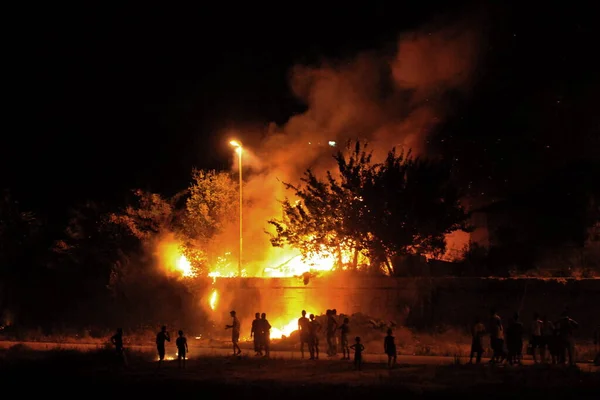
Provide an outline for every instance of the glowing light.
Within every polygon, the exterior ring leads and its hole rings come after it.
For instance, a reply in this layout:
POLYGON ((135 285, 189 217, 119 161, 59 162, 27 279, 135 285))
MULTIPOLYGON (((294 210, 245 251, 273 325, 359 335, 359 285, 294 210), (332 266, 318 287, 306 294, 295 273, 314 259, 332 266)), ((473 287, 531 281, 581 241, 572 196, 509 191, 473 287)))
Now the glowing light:
MULTIPOLYGON (((318 254, 303 258, 298 251, 287 251, 282 255, 269 261, 270 267, 264 268, 263 277, 269 277, 276 278, 301 276, 308 272, 327 272, 332 271, 337 268, 344 270, 346 266, 351 264, 355 261, 354 256, 354 249, 342 245, 341 254, 339 255, 323 246, 322 251, 318 254)), ((365 254, 359 252, 356 260, 358 269, 363 265, 368 265, 369 261, 365 254)))
POLYGON ((336 142, 334 141, 330 141, 328 142, 329 146, 334 147, 336 146, 336 142))
POLYGON ((241 144, 235 140, 232 140, 228 143, 231 143, 229 144, 235 147, 240 148, 241 148, 241 144))
MULTIPOLYGON (((171 361, 176 360, 178 356, 177 355, 176 353, 175 355, 171 356, 165 356, 164 359, 166 361, 171 361)), ((160 359, 157 355, 156 361, 159 361, 160 359)))
MULTIPOLYGON (((272 339, 280 339, 284 336, 289 337, 294 331, 298 330, 298 318, 295 318, 290 321, 286 323, 285 322, 281 323, 278 321, 271 323, 272 327, 271 331, 271 335, 270 335, 272 339)), ((307 312, 307 316, 311 314, 310 312, 307 312)))
POLYGON ((192 265, 189 261, 185 256, 186 255, 181 255, 177 260, 176 264, 176 268, 180 271, 183 277, 191 277, 195 276, 192 265))
POLYGON ((196 272, 189 259, 180 252, 180 244, 173 237, 167 237, 159 243, 156 250, 156 254, 159 259, 161 267, 171 274, 176 274, 184 278, 196 277, 196 272))
POLYGON ((213 309, 213 312, 216 308, 217 303, 218 299, 218 292, 215 290, 213 290, 209 300, 209 305, 212 311, 213 309))
POLYGON ((278 266, 274 267, 266 267, 264 270, 264 275, 268 277, 276 278, 300 276, 307 272, 316 271, 321 272, 330 271, 334 269, 336 262, 334 257, 326 255, 327 256, 316 256, 308 260, 303 260, 300 255, 297 255, 292 258, 287 260, 279 260, 278 266))

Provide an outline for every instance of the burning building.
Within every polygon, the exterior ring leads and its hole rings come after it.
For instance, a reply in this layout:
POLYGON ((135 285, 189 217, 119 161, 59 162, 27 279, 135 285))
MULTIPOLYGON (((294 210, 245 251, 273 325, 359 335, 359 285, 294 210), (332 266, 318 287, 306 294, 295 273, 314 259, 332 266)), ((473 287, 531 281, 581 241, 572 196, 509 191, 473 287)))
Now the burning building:
MULTIPOLYGON (((375 158, 383 158, 391 148, 411 149, 415 155, 425 153, 428 133, 448 115, 451 105, 444 94, 465 92, 470 86, 471 73, 476 64, 478 49, 478 34, 467 24, 461 23, 451 27, 429 27, 400 36, 395 54, 372 52, 358 55, 354 60, 326 63, 318 67, 297 66, 292 71, 291 88, 295 95, 307 104, 306 112, 294 116, 283 126, 270 125, 268 132, 260 132, 257 139, 247 132, 240 137, 246 146, 242 164, 238 165, 237 156, 231 167, 235 174, 240 167, 244 170, 243 197, 243 258, 242 281, 229 279, 238 275, 237 250, 239 238, 239 223, 228 224, 214 241, 222 250, 222 256, 209 266, 208 276, 212 281, 202 300, 202 305, 219 321, 225 319, 232 307, 242 315, 252 316, 256 311, 267 312, 274 327, 274 337, 291 333, 301 309, 320 315, 329 307, 345 313, 371 309, 375 312, 382 308, 367 295, 343 297, 343 283, 327 275, 341 264, 339 258, 325 251, 311 259, 302 258, 299 249, 273 247, 266 232, 266 221, 282 215, 281 201, 291 196, 282 182, 297 183, 308 168, 320 175, 335 169, 334 153, 349 140, 363 139, 369 142, 375 158), (312 274, 322 276, 306 285, 306 279, 312 274), (241 290, 233 290, 233 281, 241 284, 241 290)), ((180 270, 183 276, 190 276, 189 263, 174 251, 176 245, 160 250, 172 254, 167 261, 171 270, 180 270)), ((450 246, 457 251, 469 240, 455 235, 450 246)), ((369 265, 369 260, 363 260, 358 264, 369 265)))

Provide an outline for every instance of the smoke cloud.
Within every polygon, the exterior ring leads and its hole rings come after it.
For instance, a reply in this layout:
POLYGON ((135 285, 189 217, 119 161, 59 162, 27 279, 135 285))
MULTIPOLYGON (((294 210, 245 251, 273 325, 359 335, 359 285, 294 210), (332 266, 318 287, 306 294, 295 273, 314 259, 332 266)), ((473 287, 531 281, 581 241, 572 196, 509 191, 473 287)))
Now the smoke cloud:
MULTIPOLYGON (((246 181, 244 188, 245 205, 244 226, 244 259, 249 275, 260 274, 261 269, 286 261, 286 251, 272 248, 266 234, 267 220, 281 216, 280 200, 293 194, 286 191, 281 182, 297 183, 307 167, 321 173, 335 166, 331 155, 338 150, 328 144, 332 140, 338 148, 353 139, 368 140, 375 159, 384 156, 392 147, 410 149, 416 154, 424 154, 429 133, 448 116, 452 109, 449 94, 468 94, 478 57, 479 33, 472 25, 460 23, 442 28, 424 29, 402 35, 398 41, 395 54, 391 55, 378 52, 359 53, 354 59, 323 63, 320 67, 296 66, 291 71, 291 88, 294 94, 308 105, 307 112, 291 117, 284 126, 271 125, 257 148, 248 146, 243 165, 246 181)), ((227 236, 234 244, 237 237, 234 226, 227 236)), ((235 159, 232 169, 237 170, 237 164, 235 159)))

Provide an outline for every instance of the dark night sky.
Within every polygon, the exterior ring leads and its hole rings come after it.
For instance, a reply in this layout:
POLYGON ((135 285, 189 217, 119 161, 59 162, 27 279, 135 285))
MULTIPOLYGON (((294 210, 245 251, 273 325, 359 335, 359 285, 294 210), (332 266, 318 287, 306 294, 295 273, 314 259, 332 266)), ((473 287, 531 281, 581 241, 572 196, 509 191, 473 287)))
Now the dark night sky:
MULTIPOLYGON (((304 109, 288 91, 288 71, 293 64, 317 62, 322 57, 350 56, 359 51, 392 43, 400 32, 417 27, 432 16, 458 14, 473 7, 474 2, 466 3, 463 9, 450 9, 446 2, 413 2, 393 6, 361 5, 326 6, 300 2, 302 9, 289 5, 275 9, 264 6, 228 4, 196 9, 94 8, 32 9, 15 14, 5 62, 10 72, 4 74, 7 102, 2 139, 2 186, 10 186, 23 203, 49 213, 85 199, 115 200, 121 198, 128 189, 137 187, 170 192, 186 187, 191 167, 226 168, 232 153, 219 134, 229 124, 283 122, 291 115, 304 109)), ((459 168, 478 185, 488 179, 499 194, 518 177, 531 183, 549 169, 576 158, 598 159, 597 135, 600 129, 598 103, 597 21, 593 7, 576 7, 577 1, 525 6, 498 6, 490 12, 489 38, 478 84, 470 101, 459 107, 458 113, 431 138, 432 147, 465 161, 459 168)))

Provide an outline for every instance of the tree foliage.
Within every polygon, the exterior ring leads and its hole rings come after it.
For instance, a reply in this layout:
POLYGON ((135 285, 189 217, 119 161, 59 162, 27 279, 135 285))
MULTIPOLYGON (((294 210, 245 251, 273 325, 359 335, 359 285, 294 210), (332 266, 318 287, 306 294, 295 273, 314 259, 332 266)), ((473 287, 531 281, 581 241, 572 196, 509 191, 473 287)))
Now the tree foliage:
MULTIPOLYGON (((283 219, 271 219, 268 223, 276 229, 271 239, 273 246, 295 246, 306 256, 332 251, 336 253, 341 266, 342 254, 349 251, 355 255, 365 251, 373 263, 386 265, 389 273, 394 274, 392 262, 393 256, 413 254, 438 254, 445 250, 445 235, 457 229, 466 229, 467 215, 459 202, 459 192, 451 183, 450 168, 443 162, 412 157, 411 153, 397 152, 393 148, 382 163, 374 163, 366 143, 356 142, 353 146, 349 143, 346 153, 340 152, 335 156, 338 169, 337 177, 329 171, 324 179, 318 179, 311 170, 307 170, 300 186, 285 183, 286 187, 294 191, 298 201, 286 199, 282 202, 283 219)), ((355 266, 355 256, 349 264, 355 266)))
POLYGON ((192 175, 193 182, 189 188, 189 196, 186 202, 186 214, 184 226, 186 235, 197 240, 207 242, 223 232, 227 225, 237 222, 239 198, 238 185, 233 181, 228 173, 213 171, 193 170, 192 175))
POLYGON ((238 186, 228 173, 215 171, 193 170, 192 175, 192 182, 188 190, 188 195, 185 205, 185 214, 179 238, 182 243, 182 251, 195 266, 201 274, 206 273, 206 263, 214 264, 222 254, 223 249, 220 243, 215 243, 218 237, 232 224, 237 222, 238 214, 237 210, 239 198, 238 186))
MULTIPOLYGON (((30 211, 23 210, 19 203, 7 189, 0 194, 0 316, 3 320, 5 314, 11 314, 15 318, 23 320, 23 315, 33 318, 40 316, 39 307, 34 306, 29 299, 44 291, 45 261, 47 246, 45 239, 42 221, 37 215, 30 211)), ((0 319, 0 325, 5 322, 0 319)))
POLYGON ((23 254, 40 236, 42 226, 41 222, 33 212, 22 210, 18 202, 13 197, 9 191, 5 190, 0 198, 0 271, 8 273, 9 270, 17 268, 17 265, 23 254))
POLYGON ((175 206, 181 195, 181 193, 169 199, 157 194, 138 189, 133 192, 136 197, 135 203, 126 207, 122 213, 113 213, 108 217, 111 222, 121 226, 126 229, 133 235, 142 241, 147 241, 152 239, 158 235, 175 230, 179 223, 178 217, 181 215, 177 211, 175 206))
POLYGON ((189 188, 171 198, 167 198, 158 194, 139 190, 134 191, 136 198, 135 203, 126 207, 122 212, 111 214, 109 220, 114 224, 120 226, 139 240, 142 245, 154 246, 156 241, 173 236, 181 245, 180 250, 200 273, 205 272, 206 262, 212 258, 211 250, 213 242, 226 228, 230 224, 237 221, 238 188, 228 173, 214 171, 194 170, 192 174, 192 182, 189 188))

